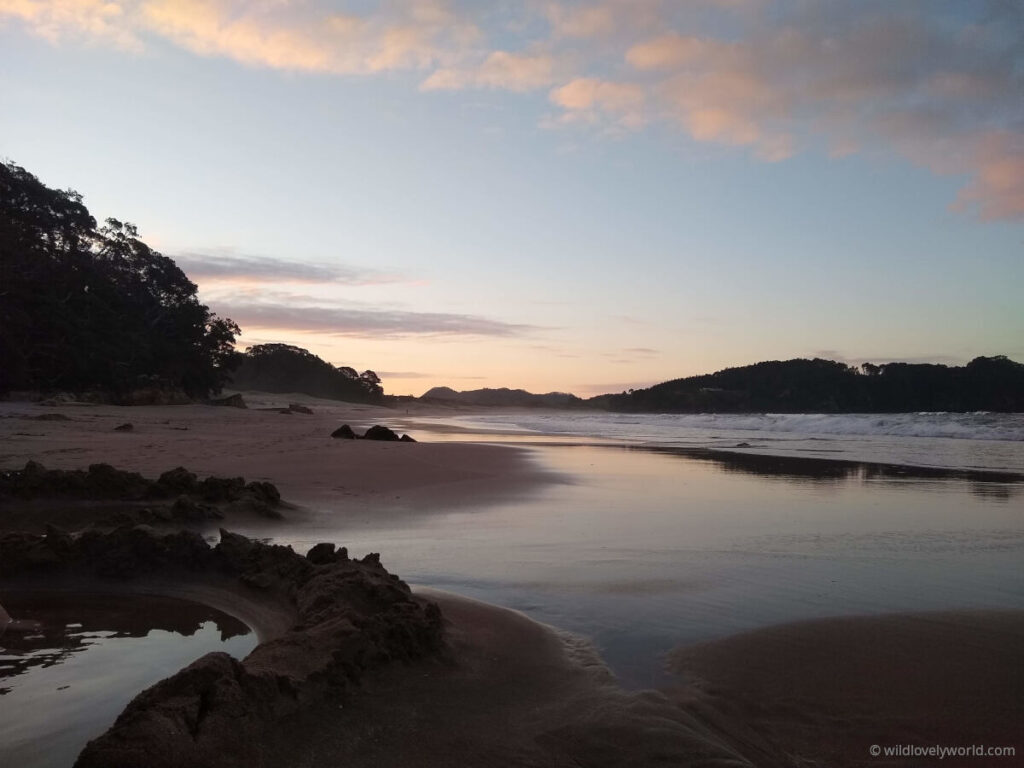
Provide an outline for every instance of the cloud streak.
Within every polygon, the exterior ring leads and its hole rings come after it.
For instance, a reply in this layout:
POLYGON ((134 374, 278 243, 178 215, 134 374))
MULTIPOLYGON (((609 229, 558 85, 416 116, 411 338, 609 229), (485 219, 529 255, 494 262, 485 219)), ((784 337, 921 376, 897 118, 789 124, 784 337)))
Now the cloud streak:
POLYGON ((539 329, 535 326, 509 323, 476 315, 366 308, 361 306, 328 306, 295 300, 285 301, 264 301, 243 299, 233 301, 229 299, 213 302, 218 314, 231 318, 247 331, 255 328, 373 339, 395 339, 415 337, 494 337, 507 338, 524 336, 539 329))
POLYGON ((361 12, 342 12, 326 0, 247 2, 240 0, 0 0, 0 23, 11 21, 50 41, 83 40, 141 53, 158 40, 202 55, 229 58, 246 65, 296 71, 368 76, 397 70, 415 73, 422 91, 493 89, 544 94, 557 114, 544 125, 640 130, 655 124, 668 125, 697 141, 739 148, 764 161, 778 162, 804 151, 822 149, 837 156, 861 152, 894 152, 936 173, 966 177, 953 207, 989 219, 1024 218, 1024 45, 1024 5, 1011 2, 860 1, 742 0, 592 0, 588 2, 520 0, 500 5, 440 0, 393 0, 360 4, 361 12))
POLYGON ((202 56, 226 57, 250 65, 289 70, 341 74, 369 74, 406 69, 424 69, 453 60, 479 40, 481 33, 474 23, 456 14, 444 0, 385 3, 365 15, 346 14, 333 9, 329 3, 231 0, 0 0, 0 18, 17 19, 33 32, 53 42, 76 38, 109 43, 123 49, 139 51, 152 39, 163 39, 202 56))
POLYGON ((224 281, 272 283, 287 282, 363 286, 404 282, 403 277, 358 267, 303 263, 270 257, 211 253, 185 252, 173 255, 174 261, 191 279, 202 282, 224 281))

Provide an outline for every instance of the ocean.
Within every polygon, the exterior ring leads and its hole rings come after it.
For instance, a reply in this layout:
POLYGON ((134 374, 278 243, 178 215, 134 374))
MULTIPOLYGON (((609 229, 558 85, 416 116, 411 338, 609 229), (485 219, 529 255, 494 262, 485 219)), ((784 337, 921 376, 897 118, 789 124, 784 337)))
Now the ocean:
POLYGON ((419 440, 479 441, 519 446, 552 480, 523 496, 452 509, 413 509, 402 515, 352 520, 325 512, 319 530, 277 538, 302 550, 327 536, 356 553, 381 552, 385 565, 411 583, 443 589, 522 611, 530 617, 589 639, 624 685, 641 688, 671 683, 663 661, 672 648, 769 625, 818 617, 940 610, 1024 608, 1024 415, 965 414, 817 415, 624 415, 519 410, 408 421, 419 440))
POLYGON ((449 425, 465 428, 471 433, 505 432, 507 438, 522 440, 534 436, 603 439, 629 445, 674 448, 694 448, 767 455, 830 459, 961 470, 1004 471, 1024 474, 1024 413, 988 413, 810 414, 619 414, 539 410, 477 414, 435 421, 436 426, 449 425))

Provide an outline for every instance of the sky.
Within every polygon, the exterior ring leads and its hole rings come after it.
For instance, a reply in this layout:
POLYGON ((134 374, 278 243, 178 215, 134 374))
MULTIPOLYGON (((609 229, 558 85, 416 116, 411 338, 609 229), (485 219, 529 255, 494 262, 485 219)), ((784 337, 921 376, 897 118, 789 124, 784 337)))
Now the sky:
POLYGON ((819 356, 851 362, 902 360, 961 363, 981 354, 1024 359, 1024 5, 1018 2, 743 0, 500 0, 496 2, 428 0, 0 0, 0 158, 22 165, 50 186, 77 189, 94 215, 136 223, 142 239, 176 261, 199 287, 202 301, 243 327, 239 347, 268 342, 295 343, 334 363, 378 372, 388 393, 419 394, 431 387, 510 387, 593 395, 769 359, 819 356))

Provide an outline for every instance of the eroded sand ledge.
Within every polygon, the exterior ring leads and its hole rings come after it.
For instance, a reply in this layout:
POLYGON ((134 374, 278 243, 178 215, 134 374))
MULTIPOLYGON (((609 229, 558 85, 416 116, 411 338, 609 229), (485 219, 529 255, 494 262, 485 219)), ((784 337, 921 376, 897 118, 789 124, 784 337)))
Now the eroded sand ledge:
POLYGON ((441 615, 436 605, 413 597, 408 587, 382 567, 376 554, 355 561, 331 545, 316 546, 305 558, 284 547, 263 544, 223 531, 219 545, 211 547, 196 533, 182 532, 161 536, 143 527, 123 528, 107 533, 88 531, 76 538, 52 528, 44 537, 17 532, 0 537, 0 577, 4 584, 68 589, 72 582, 83 585, 107 578, 109 590, 122 583, 128 591, 189 597, 225 606, 238 605, 232 612, 257 626, 262 642, 242 663, 223 653, 211 653, 138 695, 108 732, 88 745, 76 763, 80 766, 236 766, 259 764, 265 752, 265 734, 283 718, 317 702, 327 693, 354 687, 366 672, 396 662, 440 654, 443 650, 441 615))
POLYGON ((75 763, 80 768, 147 766, 285 766, 338 764, 362 766, 612 766, 626 760, 639 765, 751 765, 694 717, 660 693, 625 693, 587 647, 512 611, 433 591, 415 596, 372 555, 355 562, 329 544, 317 545, 307 556, 225 532, 215 548, 194 533, 182 532, 160 536, 142 526, 73 537, 52 529, 44 536, 23 533, 0 536, 0 583, 22 587, 121 591, 188 597, 226 610, 258 628, 262 643, 241 663, 222 653, 211 653, 136 696, 108 732, 89 744, 75 763))

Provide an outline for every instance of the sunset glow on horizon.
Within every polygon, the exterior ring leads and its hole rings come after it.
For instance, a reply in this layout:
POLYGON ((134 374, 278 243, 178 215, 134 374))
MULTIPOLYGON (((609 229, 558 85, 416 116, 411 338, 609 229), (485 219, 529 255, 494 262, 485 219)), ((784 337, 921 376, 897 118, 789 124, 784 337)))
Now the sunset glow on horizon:
POLYGON ((238 346, 280 341, 301 346, 338 365, 377 371, 391 394, 420 394, 433 386, 521 388, 593 396, 767 359, 823 356, 852 362, 904 360, 961 363, 981 354, 1024 359, 1024 5, 998 2, 770 2, 766 0, 620 0, 489 3, 427 1, 0 0, 0 153, 56 187, 77 189, 94 215, 135 222, 143 240, 175 260, 199 287, 202 301, 243 328, 238 346))

